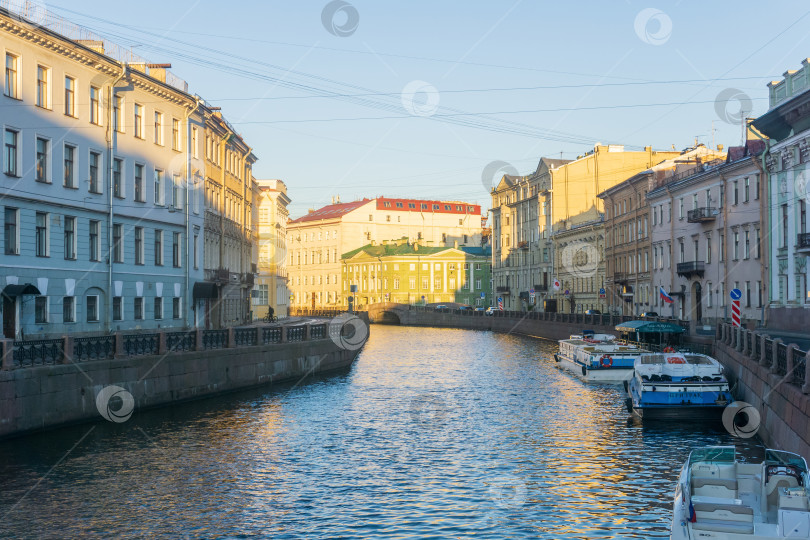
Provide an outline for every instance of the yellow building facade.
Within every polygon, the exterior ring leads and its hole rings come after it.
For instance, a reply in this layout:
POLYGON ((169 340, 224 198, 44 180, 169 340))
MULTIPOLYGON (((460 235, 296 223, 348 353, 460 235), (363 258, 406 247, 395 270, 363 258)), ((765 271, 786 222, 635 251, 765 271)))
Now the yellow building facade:
POLYGON ((287 194, 286 184, 280 180, 257 180, 259 193, 257 198, 258 220, 258 274, 253 294, 253 319, 266 317, 271 306, 276 317, 288 315, 290 295, 287 283, 287 252, 286 245, 287 235, 286 230, 289 213, 287 208, 291 201, 287 194))

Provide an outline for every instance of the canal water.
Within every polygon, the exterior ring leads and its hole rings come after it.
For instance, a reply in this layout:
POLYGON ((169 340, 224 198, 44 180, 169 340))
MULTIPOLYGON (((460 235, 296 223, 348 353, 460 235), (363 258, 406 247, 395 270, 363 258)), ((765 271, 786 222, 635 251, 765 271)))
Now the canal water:
POLYGON ((75 426, 0 443, 0 509, 2 537, 24 537, 321 538, 393 537, 398 538, 667 538, 674 482, 690 448, 708 444, 743 444, 720 427, 670 424, 643 426, 627 416, 620 387, 585 384, 558 369, 551 357, 557 344, 526 337, 463 330, 374 326, 369 341, 351 370, 323 377, 155 410, 138 411, 123 425, 104 422, 75 426))

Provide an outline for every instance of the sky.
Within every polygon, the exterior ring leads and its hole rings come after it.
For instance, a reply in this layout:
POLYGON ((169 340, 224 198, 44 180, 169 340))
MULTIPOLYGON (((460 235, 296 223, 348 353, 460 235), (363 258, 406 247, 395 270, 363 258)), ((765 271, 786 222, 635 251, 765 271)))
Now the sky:
POLYGON ((743 117, 758 117, 768 109, 768 83, 799 67, 810 54, 810 5, 806 1, 758 2, 541 1, 525 0, 495 2, 442 0, 398 2, 355 0, 140 2, 50 0, 42 4, 49 12, 83 26, 154 63, 172 63, 172 72, 188 82, 190 91, 218 107, 260 158, 253 170, 257 178, 281 178, 289 188, 291 219, 330 203, 334 195, 345 201, 378 196, 463 200, 490 208, 489 189, 503 173, 529 174, 541 157, 573 159, 600 144, 624 144, 627 150, 686 148, 696 142, 727 147, 741 143, 743 117))

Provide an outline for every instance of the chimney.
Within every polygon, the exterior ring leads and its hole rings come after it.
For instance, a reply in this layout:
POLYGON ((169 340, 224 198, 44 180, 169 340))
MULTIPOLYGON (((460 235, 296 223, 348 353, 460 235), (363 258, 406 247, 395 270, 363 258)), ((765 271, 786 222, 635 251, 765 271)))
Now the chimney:
POLYGON ((96 52, 101 54, 105 54, 104 42, 100 40, 91 40, 85 39, 83 40, 75 40, 80 44, 96 52))
POLYGON ((458 249, 458 240, 455 240, 454 243, 454 248, 457 249, 458 249))
POLYGON ((166 83, 166 70, 171 68, 171 64, 166 63, 164 64, 155 64, 151 63, 146 65, 149 69, 149 75, 154 78, 162 82, 166 83))

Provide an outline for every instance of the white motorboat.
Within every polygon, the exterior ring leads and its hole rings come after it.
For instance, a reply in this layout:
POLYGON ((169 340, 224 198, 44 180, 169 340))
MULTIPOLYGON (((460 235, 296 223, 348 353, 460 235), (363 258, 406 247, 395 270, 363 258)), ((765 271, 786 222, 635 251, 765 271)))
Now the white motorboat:
POLYGON ((587 381, 617 383, 629 380, 633 372, 634 362, 639 358, 641 354, 650 352, 633 345, 616 340, 615 336, 608 334, 597 334, 590 332, 586 332, 580 335, 572 335, 568 340, 559 340, 559 352, 553 356, 561 367, 573 373, 577 376, 587 381))
POLYGON ((720 421, 724 408, 732 401, 728 382, 724 375, 722 365, 715 359, 703 354, 675 352, 642 354, 635 362, 634 375, 624 387, 628 393, 627 410, 645 419, 668 419, 677 420, 720 421))
POLYGON ((683 468, 676 488, 670 540, 716 539, 722 540, 810 539, 810 505, 808 501, 808 469, 806 461, 799 455, 784 451, 766 450, 764 462, 751 463, 737 458, 734 447, 713 446, 694 450, 683 468))

